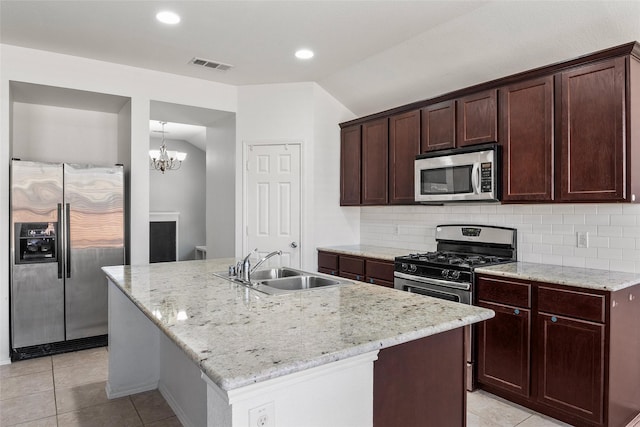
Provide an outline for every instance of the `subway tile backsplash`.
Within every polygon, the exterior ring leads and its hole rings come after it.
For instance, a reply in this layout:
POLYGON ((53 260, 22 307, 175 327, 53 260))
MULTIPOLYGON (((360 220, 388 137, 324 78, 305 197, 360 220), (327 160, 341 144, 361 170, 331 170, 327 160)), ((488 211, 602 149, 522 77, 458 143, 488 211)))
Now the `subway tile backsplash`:
POLYGON ((640 204, 558 204, 524 205, 466 204, 445 206, 386 206, 361 208, 361 244, 413 249, 417 251, 435 250, 435 226, 439 224, 458 223, 480 224, 512 227, 518 229, 518 260, 522 261, 640 273, 640 204), (578 248, 577 232, 588 232, 588 248, 578 248))

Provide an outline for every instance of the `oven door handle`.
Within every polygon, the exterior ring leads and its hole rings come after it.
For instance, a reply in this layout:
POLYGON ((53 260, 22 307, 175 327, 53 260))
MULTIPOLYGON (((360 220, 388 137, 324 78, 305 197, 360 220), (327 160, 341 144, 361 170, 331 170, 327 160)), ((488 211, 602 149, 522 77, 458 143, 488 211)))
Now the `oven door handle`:
POLYGON ((467 290, 471 289, 471 283, 461 283, 430 278, 426 278, 403 273, 399 272, 394 272, 394 276, 402 279, 428 284, 438 285, 440 286, 458 289, 467 290))

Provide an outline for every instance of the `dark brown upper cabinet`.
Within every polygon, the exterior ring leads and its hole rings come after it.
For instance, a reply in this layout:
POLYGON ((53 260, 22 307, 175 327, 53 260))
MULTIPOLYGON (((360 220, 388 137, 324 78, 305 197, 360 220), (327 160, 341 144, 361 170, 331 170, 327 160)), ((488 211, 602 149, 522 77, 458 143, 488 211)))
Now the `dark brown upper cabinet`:
POLYGON ((349 206, 360 205, 361 181, 361 125, 355 125, 341 129, 341 146, 340 169, 340 205, 345 206, 349 206))
POLYGON ((457 123, 456 146, 460 147, 497 141, 497 90, 494 89, 473 94, 457 99, 457 115, 456 119, 457 123))
POLYGON ((388 203, 388 154, 389 148, 388 117, 376 120, 362 124, 362 188, 361 201, 362 205, 383 205, 388 203))
POLYGON ((421 110, 422 122, 422 128, 421 153, 437 150, 455 148, 455 142, 456 117, 455 104, 455 100, 451 100, 427 106, 421 110))
POLYGON ((561 145, 560 170, 560 200, 565 201, 622 201, 626 199, 625 176, 626 167, 625 112, 625 58, 620 57, 568 70, 560 73, 560 99, 561 117, 558 130, 561 145))
POLYGON ((407 113, 397 115, 390 117, 389 124, 389 204, 414 204, 414 164, 415 158, 420 152, 420 110, 415 110, 407 113))
POLYGON ((503 202, 548 202, 554 199, 553 177, 554 171, 553 163, 554 103, 553 89, 554 85, 553 75, 514 84, 501 88, 499 92, 500 128, 499 142, 502 147, 503 202))

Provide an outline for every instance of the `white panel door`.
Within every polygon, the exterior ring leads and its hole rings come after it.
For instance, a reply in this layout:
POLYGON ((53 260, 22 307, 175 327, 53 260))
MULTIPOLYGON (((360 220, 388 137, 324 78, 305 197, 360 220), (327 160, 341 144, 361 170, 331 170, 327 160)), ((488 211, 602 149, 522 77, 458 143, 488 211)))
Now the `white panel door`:
POLYGON ((301 215, 300 200, 300 144, 283 144, 281 145, 249 145, 247 160, 247 228, 247 252, 257 247, 260 258, 273 250, 282 250, 282 257, 272 257, 267 265, 300 268, 300 219, 301 215))

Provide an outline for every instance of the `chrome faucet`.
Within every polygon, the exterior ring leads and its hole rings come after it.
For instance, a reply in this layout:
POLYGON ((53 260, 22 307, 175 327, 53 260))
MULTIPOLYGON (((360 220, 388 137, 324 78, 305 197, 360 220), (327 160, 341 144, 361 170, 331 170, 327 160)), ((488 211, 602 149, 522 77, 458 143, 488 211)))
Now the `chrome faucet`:
POLYGON ((251 273, 257 269, 260 265, 273 256, 282 254, 281 250, 271 252, 258 261, 256 265, 252 269, 251 265, 250 258, 258 249, 256 248, 247 255, 242 261, 238 263, 236 270, 236 277, 240 278, 244 283, 250 283, 250 277, 251 273))
POLYGON ((250 273, 251 267, 250 262, 250 258, 253 254, 253 253, 258 251, 257 247, 247 255, 242 261, 238 263, 236 271, 236 277, 237 277, 246 282, 250 282, 250 273))
POLYGON ((282 255, 282 251, 280 250, 276 250, 278 251, 274 251, 268 254, 258 261, 258 263, 249 271, 251 272, 255 271, 260 265, 270 258, 276 255, 282 255))

